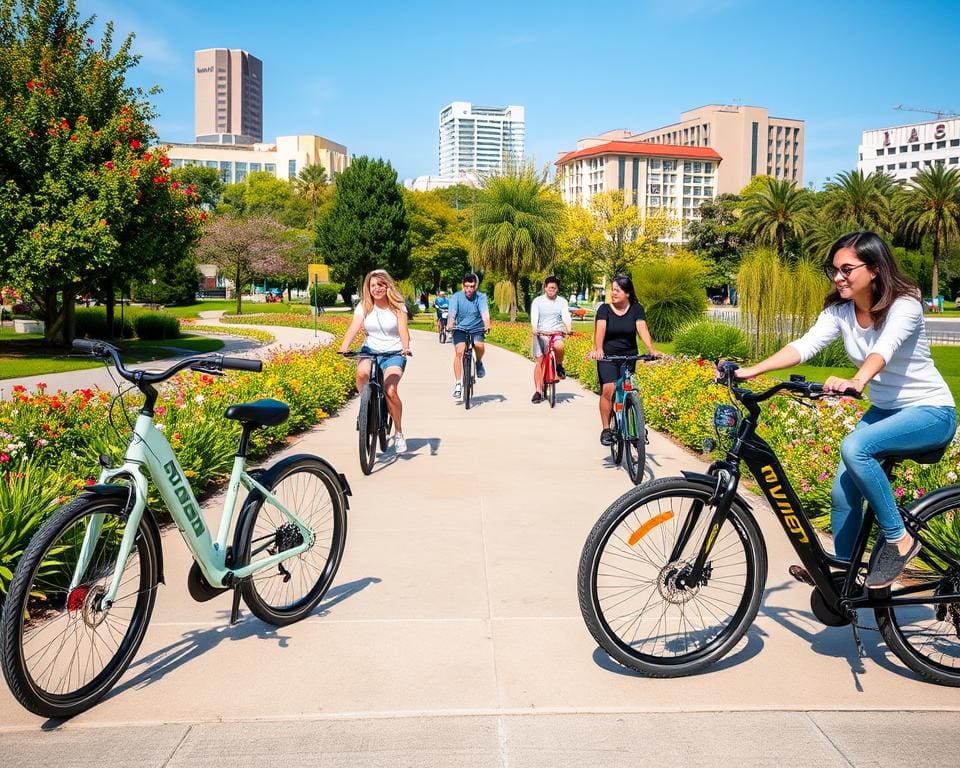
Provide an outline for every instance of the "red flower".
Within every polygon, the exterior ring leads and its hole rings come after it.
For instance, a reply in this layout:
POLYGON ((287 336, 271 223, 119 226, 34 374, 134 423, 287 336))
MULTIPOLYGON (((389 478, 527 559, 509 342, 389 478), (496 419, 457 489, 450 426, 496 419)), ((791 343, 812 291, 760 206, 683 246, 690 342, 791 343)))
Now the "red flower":
POLYGON ((132 139, 129 144, 130 148, 131 148, 135 150, 140 149, 142 145, 140 141, 136 139, 132 139))
POLYGON ((28 90, 32 90, 35 86, 35 80, 31 79, 27 81, 26 86, 28 90))
POLYGON ((703 367, 705 364, 705 360, 701 359, 703 358, 698 358, 697 361, 696 360, 698 366, 703 367))
POLYGON ((78 137, 74 134, 75 135, 71 135, 69 140, 72 142, 76 142, 78 139, 78 137))
POLYGON ((109 160, 104 163, 104 167, 109 170, 113 170, 115 166, 114 165, 113 161, 109 161, 109 160))
POLYGON ((65 130, 69 129, 69 123, 66 119, 62 119, 60 125, 61 129, 65 130))
POLYGON ((92 486, 95 484, 95 480, 92 478, 87 478, 86 481, 86 485, 88 486, 92 486))
POLYGON ((139 173, 137 168, 131 168, 130 171, 130 175, 133 177, 137 177, 139 173))
POLYGON ((207 219, 207 213, 202 211, 200 214, 200 220, 202 221, 206 221, 207 219))
POLYGON ((161 166, 165 168, 170 166, 170 162, 169 158, 165 156, 161 156, 159 160, 161 166))
POLYGON ((0 453, 0 463, 7 463, 11 460, 10 459, 9 455, 5 453, 0 453))
POLYGON ((153 179, 153 183, 156 184, 163 184, 165 181, 165 177, 161 176, 154 176, 153 179))
POLYGON ((12 392, 17 393, 26 392, 26 388, 22 385, 14 385, 12 388, 12 392))
POLYGON ((172 189, 177 190, 180 188, 179 182, 175 181, 174 181, 171 186, 172 189))
POLYGON ((151 153, 147 152, 145 153, 144 154, 143 159, 146 163, 150 161, 152 157, 151 153))

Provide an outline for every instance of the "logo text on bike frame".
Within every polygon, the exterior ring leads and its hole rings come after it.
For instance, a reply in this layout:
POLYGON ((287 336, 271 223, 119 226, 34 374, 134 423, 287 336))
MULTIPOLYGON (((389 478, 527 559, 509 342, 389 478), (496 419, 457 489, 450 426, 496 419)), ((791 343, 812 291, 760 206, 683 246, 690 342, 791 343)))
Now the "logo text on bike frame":
POLYGON ((766 465, 761 468, 760 479, 765 486, 765 490, 774 503, 775 509, 782 519, 784 524, 795 537, 802 543, 807 543, 809 540, 797 514, 784 491, 783 484, 772 465, 766 465))
POLYGON ((179 471, 174 461, 169 461, 164 465, 164 469, 185 515, 189 521, 196 536, 200 536, 205 530, 204 523, 193 503, 185 486, 185 479, 179 471))

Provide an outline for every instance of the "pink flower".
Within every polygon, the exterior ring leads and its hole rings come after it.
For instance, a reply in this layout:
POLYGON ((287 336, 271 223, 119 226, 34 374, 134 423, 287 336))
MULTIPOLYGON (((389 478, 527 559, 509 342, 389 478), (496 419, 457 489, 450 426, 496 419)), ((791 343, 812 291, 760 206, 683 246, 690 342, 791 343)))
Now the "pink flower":
POLYGON ((5 453, 0 453, 0 463, 7 463, 11 460, 10 459, 9 455, 5 453))
POLYGON ((899 486, 894 489, 894 494, 898 499, 905 495, 906 489, 900 486, 899 486))

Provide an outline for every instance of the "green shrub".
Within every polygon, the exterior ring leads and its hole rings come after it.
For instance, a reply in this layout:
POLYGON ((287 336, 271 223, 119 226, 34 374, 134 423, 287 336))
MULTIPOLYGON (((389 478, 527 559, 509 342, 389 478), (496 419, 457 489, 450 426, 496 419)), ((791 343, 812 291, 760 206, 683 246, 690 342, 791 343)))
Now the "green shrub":
POLYGON ((703 320, 686 325, 675 334, 674 339, 675 352, 714 361, 724 358, 745 359, 749 353, 749 344, 744 332, 735 326, 713 320, 703 320))
POLYGON ((112 334, 108 331, 105 307, 84 307, 76 309, 75 318, 75 334, 77 338, 83 338, 108 339, 121 337, 121 326, 122 328, 122 338, 132 338, 134 334, 133 317, 135 313, 128 309, 124 309, 122 327, 120 306, 116 305, 114 315, 114 330, 112 334))
POLYGON ((146 340, 159 340, 174 339, 180 336, 179 320, 175 317, 161 312, 144 312, 135 316, 133 324, 138 338, 146 340))
POLYGON ((704 286, 711 269, 701 260, 691 254, 682 252, 675 256, 641 264, 635 268, 633 280, 639 301, 645 309, 646 321, 652 337, 656 341, 670 341, 679 328, 702 317, 707 309, 707 300, 704 286))
POLYGON ((405 303, 409 319, 413 319, 420 311, 418 303, 415 300, 405 296, 405 303))
POLYGON ((807 361, 809 365, 824 367, 845 367, 851 364, 841 339, 836 339, 830 344, 807 361))
POLYGON ((320 283, 310 286, 310 306, 317 306, 318 299, 321 307, 330 307, 336 305, 339 298, 339 293, 342 289, 343 285, 335 283, 320 283))

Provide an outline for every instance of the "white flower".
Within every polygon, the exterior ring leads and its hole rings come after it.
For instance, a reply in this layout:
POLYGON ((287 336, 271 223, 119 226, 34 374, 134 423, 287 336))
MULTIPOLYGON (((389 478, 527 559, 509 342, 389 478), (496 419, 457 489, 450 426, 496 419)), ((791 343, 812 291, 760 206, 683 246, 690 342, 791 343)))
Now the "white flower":
POLYGON ((955 472, 951 471, 949 471, 946 476, 947 478, 950 482, 954 482, 956 481, 958 476, 955 472))
POLYGON ((202 394, 198 394, 194 397, 194 401, 198 404, 200 404, 204 401, 204 397, 202 394))
POLYGON ((165 424, 161 423, 155 423, 155 428, 161 432, 165 431, 165 424))

